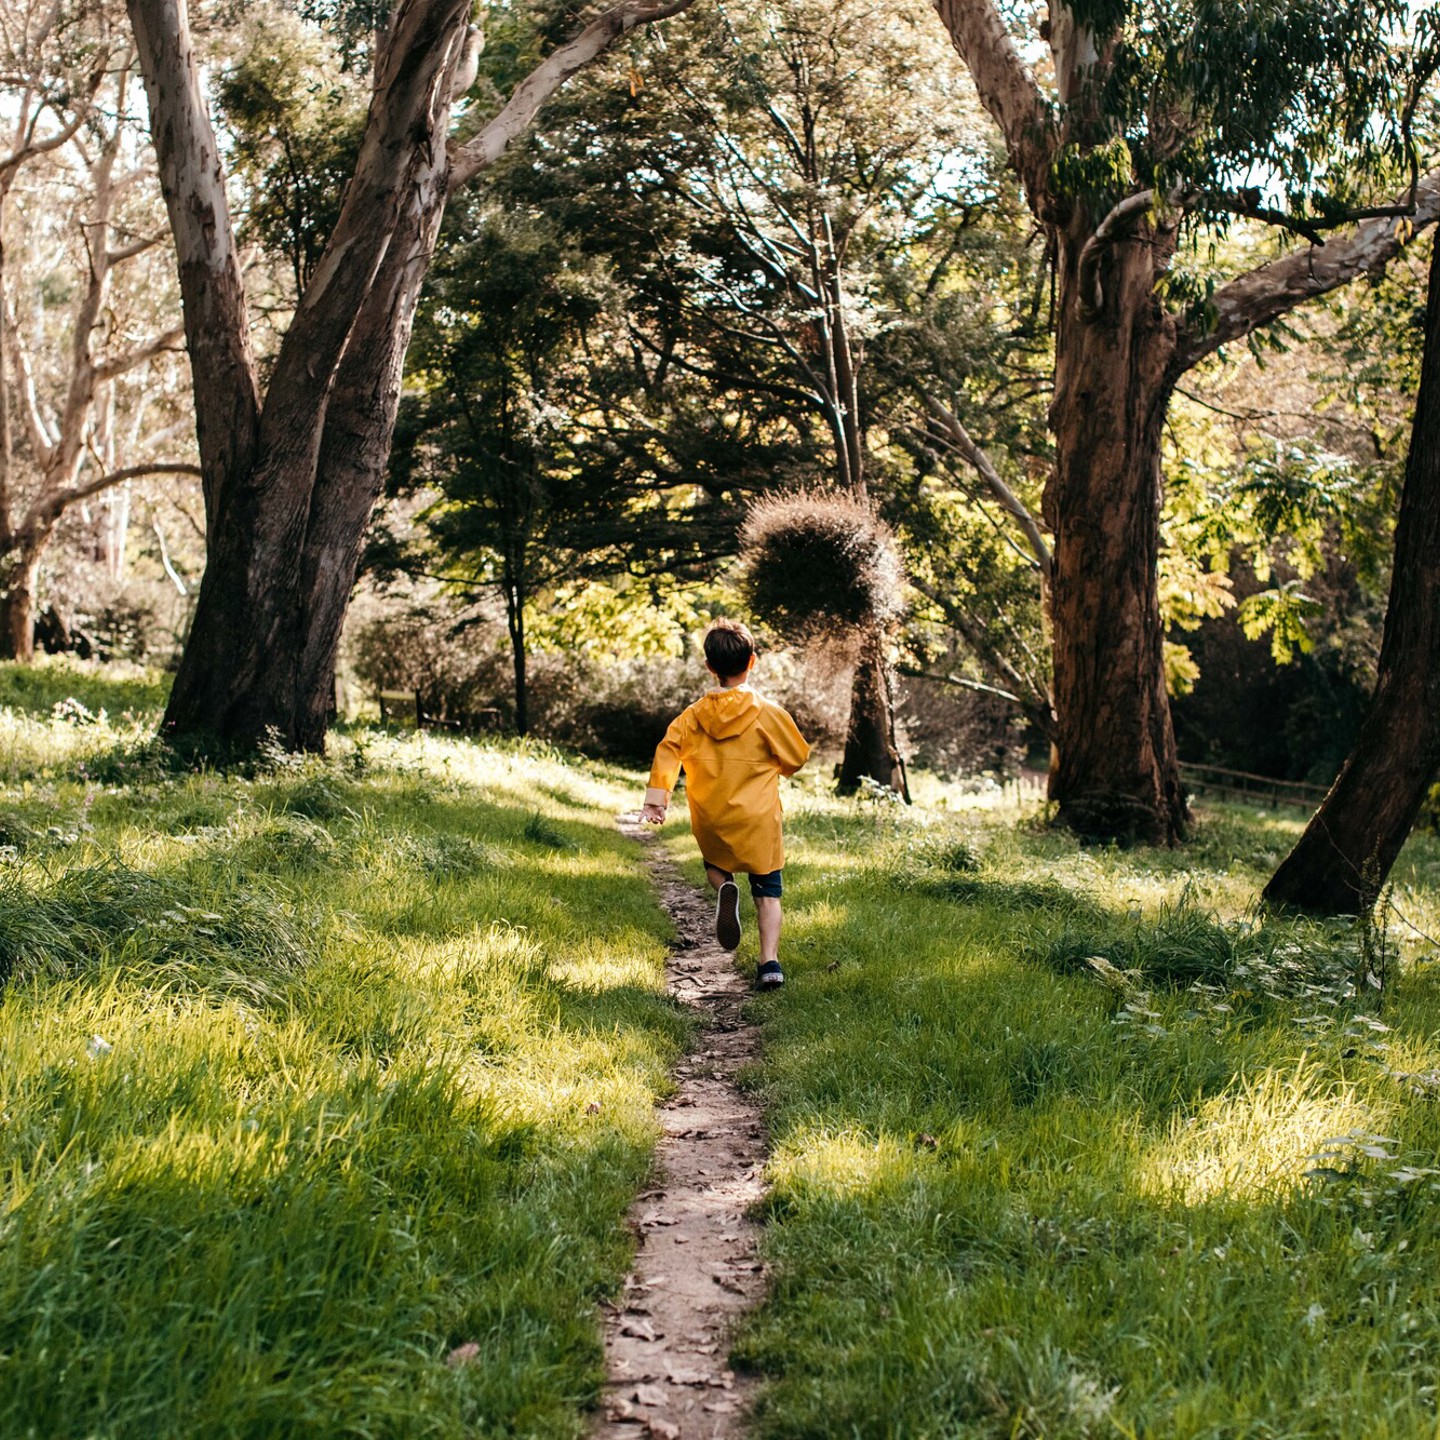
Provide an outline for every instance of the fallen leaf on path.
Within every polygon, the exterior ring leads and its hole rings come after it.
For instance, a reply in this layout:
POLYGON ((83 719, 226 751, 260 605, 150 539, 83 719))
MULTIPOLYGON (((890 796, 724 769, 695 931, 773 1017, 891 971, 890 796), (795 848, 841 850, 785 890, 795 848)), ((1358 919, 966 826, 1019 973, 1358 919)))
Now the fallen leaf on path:
POLYGON ((649 1421, 647 1427, 650 1435, 657 1440, 679 1440, 681 1433, 679 1426, 671 1422, 663 1420, 657 1417, 652 1417, 649 1421))
POLYGON ((660 1337, 649 1322, 640 1318, 628 1320, 621 1327, 621 1335, 652 1342, 660 1337))
POLYGON ((738 1412, 739 1407, 735 1402, 726 1400, 713 1401, 702 1404, 702 1411, 714 1414, 733 1414, 738 1412))
POLYGON ((668 1398, 663 1388, 657 1385, 644 1384, 636 1386, 631 1397, 640 1404, 649 1407, 663 1407, 667 1402, 668 1398))

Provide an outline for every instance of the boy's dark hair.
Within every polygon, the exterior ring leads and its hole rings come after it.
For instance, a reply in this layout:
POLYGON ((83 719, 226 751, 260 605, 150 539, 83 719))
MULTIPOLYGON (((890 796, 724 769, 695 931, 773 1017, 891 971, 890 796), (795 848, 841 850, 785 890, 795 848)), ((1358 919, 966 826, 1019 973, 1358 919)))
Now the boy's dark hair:
POLYGON ((711 626, 704 638, 704 652, 708 665, 720 679, 726 680, 745 673, 756 650, 754 638, 748 628, 740 622, 728 619, 720 619, 711 626))

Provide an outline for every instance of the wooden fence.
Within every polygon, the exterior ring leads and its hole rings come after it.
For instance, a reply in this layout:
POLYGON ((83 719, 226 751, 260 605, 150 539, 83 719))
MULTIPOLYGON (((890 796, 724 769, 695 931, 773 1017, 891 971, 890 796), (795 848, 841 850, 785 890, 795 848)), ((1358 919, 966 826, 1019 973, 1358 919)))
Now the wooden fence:
POLYGON ((1316 808, 1328 792, 1328 786, 1304 782, 1283 780, 1219 766, 1182 763, 1180 769, 1182 779, 1192 792, 1202 792, 1266 801, 1273 808, 1283 803, 1310 809, 1316 808))

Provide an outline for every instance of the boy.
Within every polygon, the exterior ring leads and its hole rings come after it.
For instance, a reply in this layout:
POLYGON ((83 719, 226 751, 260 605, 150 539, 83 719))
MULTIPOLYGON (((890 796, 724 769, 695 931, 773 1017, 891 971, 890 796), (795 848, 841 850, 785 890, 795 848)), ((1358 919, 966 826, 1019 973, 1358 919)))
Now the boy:
POLYGON ((759 698, 747 683, 756 658, 753 636, 742 623, 720 619, 706 633, 704 645, 707 667, 719 683, 672 722, 657 750, 640 818, 655 825, 663 822, 678 772, 684 766, 692 828, 706 866, 707 878, 717 891, 716 936, 723 949, 734 951, 740 942, 739 894, 734 873, 746 872, 755 902, 760 945, 757 989, 777 988, 785 982, 777 951, 780 939, 783 851, 778 777, 795 773, 807 760, 810 748, 784 708, 759 698))

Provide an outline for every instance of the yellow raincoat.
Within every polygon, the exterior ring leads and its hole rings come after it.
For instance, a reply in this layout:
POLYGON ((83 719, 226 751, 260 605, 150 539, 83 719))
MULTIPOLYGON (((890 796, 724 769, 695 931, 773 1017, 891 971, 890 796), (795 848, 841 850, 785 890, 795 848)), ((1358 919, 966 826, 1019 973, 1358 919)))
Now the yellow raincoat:
POLYGON ((810 749, 787 711, 743 686, 711 690, 674 719, 657 749, 645 803, 667 806, 680 769, 684 767, 692 830, 706 862, 727 871, 764 875, 784 865, 778 777, 791 775, 805 763, 810 749))

